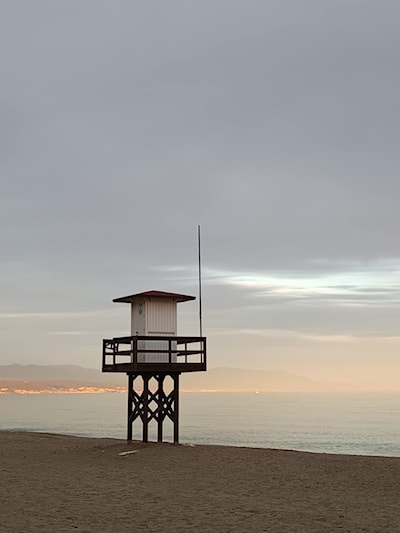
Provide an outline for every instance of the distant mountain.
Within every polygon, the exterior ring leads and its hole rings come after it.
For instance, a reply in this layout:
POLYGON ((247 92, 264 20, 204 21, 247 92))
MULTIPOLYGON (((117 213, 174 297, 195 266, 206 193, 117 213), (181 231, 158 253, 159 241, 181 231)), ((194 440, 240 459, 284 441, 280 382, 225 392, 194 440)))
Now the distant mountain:
MULTIPOLYGON (((214 368, 205 372, 183 373, 181 377, 181 389, 186 390, 257 391, 313 390, 322 389, 318 384, 304 377, 290 374, 282 371, 267 371, 233 368, 214 368)), ((127 376, 123 373, 103 373, 99 370, 83 368, 77 365, 55 365, 47 366, 14 364, 6 366, 0 366, 0 380, 4 380, 37 382, 41 385, 65 382, 79 384, 116 385, 127 386, 127 376)))
POLYGON ((211 369, 205 372, 182 374, 180 382, 181 390, 223 391, 252 392, 342 392, 371 392, 385 391, 400 392, 400 379, 395 377, 389 378, 378 378, 367 381, 355 381, 351 383, 341 382, 324 382, 314 381, 308 378, 283 371, 271 371, 222 367, 211 369))
POLYGON ((61 380, 70 382, 75 381, 88 383, 109 384, 115 384, 122 385, 126 384, 126 374, 112 373, 103 374, 100 370, 84 368, 77 365, 51 365, 47 366, 11 364, 13 365, 0 365, 0 379, 7 380, 16 380, 53 381, 57 381, 61 380))
MULTIPOLYGON (((192 391, 278 392, 283 392, 360 390, 359 388, 348 385, 315 382, 303 376, 291 374, 283 371, 272 371, 222 367, 210 369, 206 372, 183 373, 181 376, 180 385, 181 390, 192 391)), ((14 364, 0 366, 0 392, 6 393, 19 390, 40 391, 68 391, 72 392, 76 389, 92 388, 100 391, 106 389, 120 390, 127 387, 127 376, 123 373, 103 373, 99 370, 84 368, 77 365, 51 365, 47 366, 14 364)))
POLYGON ((14 365, 0 366, 0 394, 8 394, 12 393, 21 394, 48 393, 87 392, 116 392, 126 389, 126 376, 123 374, 104 374, 98 370, 84 368, 77 365, 57 365, 45 366, 12 364, 14 365))
POLYGON ((185 390, 222 391, 248 392, 287 391, 317 391, 326 390, 330 386, 322 383, 315 382, 305 377, 291 374, 283 371, 271 371, 221 367, 208 370, 206 373, 191 373, 183 374, 181 378, 181 389, 185 390))

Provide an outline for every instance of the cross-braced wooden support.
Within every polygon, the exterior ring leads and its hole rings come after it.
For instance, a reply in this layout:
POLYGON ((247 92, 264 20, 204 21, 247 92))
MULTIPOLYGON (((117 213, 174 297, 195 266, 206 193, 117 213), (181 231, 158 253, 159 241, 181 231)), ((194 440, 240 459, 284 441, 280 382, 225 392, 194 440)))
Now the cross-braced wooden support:
POLYGON ((143 432, 142 437, 143 442, 148 442, 149 434, 149 423, 154 419, 157 424, 157 438, 158 442, 162 442, 163 438, 163 424, 165 419, 171 420, 173 424, 173 431, 174 443, 179 443, 179 373, 177 372, 162 373, 128 373, 128 422, 127 439, 132 441, 133 435, 133 424, 136 420, 141 419, 143 432), (168 375, 172 378, 172 390, 168 391, 165 390, 165 379, 168 375), (142 387, 137 382, 137 378, 142 378, 142 387))

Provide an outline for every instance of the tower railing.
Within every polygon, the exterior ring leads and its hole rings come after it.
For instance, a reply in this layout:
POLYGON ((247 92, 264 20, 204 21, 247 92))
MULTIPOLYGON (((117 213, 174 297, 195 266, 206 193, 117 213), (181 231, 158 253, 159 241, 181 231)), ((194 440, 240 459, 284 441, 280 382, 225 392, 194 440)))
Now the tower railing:
POLYGON ((206 337, 200 337, 147 335, 147 336, 136 335, 136 336, 117 337, 103 340, 103 347, 102 370, 106 372, 122 372, 153 371, 157 369, 164 371, 185 371, 206 370, 206 337))

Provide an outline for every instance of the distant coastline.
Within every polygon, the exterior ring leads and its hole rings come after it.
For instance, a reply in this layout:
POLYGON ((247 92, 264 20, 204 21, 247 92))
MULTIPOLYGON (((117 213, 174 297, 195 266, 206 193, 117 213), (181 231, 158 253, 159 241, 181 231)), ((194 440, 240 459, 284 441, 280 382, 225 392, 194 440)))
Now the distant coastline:
POLYGON ((88 383, 68 383, 43 382, 37 383, 39 382, 25 380, 21 381, 0 380, 0 395, 12 394, 19 395, 57 394, 87 394, 110 393, 121 393, 126 392, 126 387, 111 385, 103 385, 88 383))

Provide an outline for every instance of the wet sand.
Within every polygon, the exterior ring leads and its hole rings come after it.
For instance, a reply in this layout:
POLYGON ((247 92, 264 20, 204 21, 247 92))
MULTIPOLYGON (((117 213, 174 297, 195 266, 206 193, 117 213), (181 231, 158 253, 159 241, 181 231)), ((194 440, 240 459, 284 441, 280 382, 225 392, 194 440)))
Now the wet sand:
POLYGON ((392 458, 334 455, 275 450, 211 446, 176 446, 168 444, 147 444, 110 439, 92 439, 46 434, 0 432, 0 532, 60 532, 69 531, 92 532, 248 532, 367 532, 384 533, 400 531, 400 458, 392 458))

